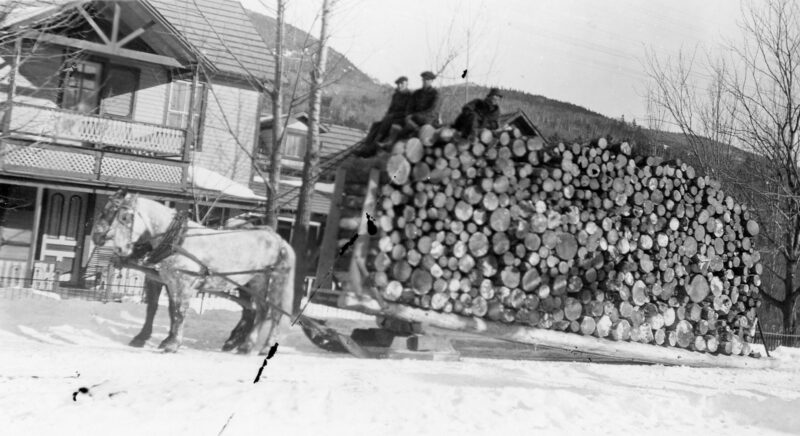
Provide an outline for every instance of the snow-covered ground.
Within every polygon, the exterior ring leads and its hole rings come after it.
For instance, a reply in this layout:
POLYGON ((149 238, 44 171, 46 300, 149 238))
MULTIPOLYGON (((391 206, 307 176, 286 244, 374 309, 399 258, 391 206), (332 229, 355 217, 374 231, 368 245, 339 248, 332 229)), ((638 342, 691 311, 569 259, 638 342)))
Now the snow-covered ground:
POLYGON ((778 350, 781 367, 775 370, 696 369, 676 367, 525 361, 465 358, 458 362, 367 360, 328 354, 313 347, 297 328, 282 339, 277 353, 269 362, 259 383, 252 383, 264 357, 246 357, 217 351, 238 318, 238 313, 205 307, 201 316, 194 311, 188 319, 184 347, 178 354, 162 354, 154 348, 165 336, 168 324, 166 310, 160 309, 153 338, 144 350, 124 345, 140 330, 145 306, 131 303, 100 303, 42 298, 0 299, 0 435, 367 435, 563 434, 610 435, 753 435, 800 434, 800 354, 795 350, 778 350), (72 395, 82 387, 88 388, 88 394, 72 395))

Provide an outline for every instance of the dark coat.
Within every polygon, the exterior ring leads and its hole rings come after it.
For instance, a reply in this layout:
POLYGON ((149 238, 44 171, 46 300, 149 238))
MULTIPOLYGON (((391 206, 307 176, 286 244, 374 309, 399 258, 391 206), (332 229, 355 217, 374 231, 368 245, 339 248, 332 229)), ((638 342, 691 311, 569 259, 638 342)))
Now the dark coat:
POLYGON ((493 105, 484 99, 476 99, 471 101, 462 107, 462 111, 456 119, 452 126, 459 131, 462 136, 466 137, 476 130, 484 128, 495 130, 499 127, 499 119, 500 111, 499 106, 493 105))
POLYGON ((431 125, 438 115, 437 112, 439 104, 439 94, 438 90, 432 87, 427 88, 421 88, 413 92, 411 98, 411 104, 409 110, 409 114, 415 116, 416 119, 424 120, 431 125))
POLYGON ((401 91, 397 90, 393 95, 388 109, 384 118, 400 119, 404 118, 408 113, 411 101, 412 93, 408 90, 401 91))
POLYGON ((499 106, 490 104, 486 99, 474 99, 462 107, 462 112, 473 112, 477 117, 477 128, 485 128, 493 130, 499 128, 499 122, 500 110, 499 106))

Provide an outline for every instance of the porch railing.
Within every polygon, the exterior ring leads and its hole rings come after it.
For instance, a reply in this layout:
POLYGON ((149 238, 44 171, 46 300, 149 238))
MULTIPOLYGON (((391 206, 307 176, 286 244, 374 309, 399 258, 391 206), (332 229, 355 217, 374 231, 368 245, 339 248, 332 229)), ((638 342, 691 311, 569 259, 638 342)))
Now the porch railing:
POLYGON ((108 118, 66 110, 36 106, 22 103, 14 103, 12 107, 10 129, 12 134, 45 138, 56 143, 66 143, 72 145, 80 145, 88 143, 140 152, 157 156, 181 156, 186 136, 185 130, 147 123, 108 118))

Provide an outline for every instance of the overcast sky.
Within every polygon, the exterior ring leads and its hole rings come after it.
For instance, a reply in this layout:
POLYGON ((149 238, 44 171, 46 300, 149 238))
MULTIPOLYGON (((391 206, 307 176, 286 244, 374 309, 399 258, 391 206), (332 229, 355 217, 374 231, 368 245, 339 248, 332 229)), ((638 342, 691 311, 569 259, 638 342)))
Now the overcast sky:
MULTIPOLYGON (((644 119, 645 107, 642 96, 645 83, 643 60, 646 47, 662 54, 676 53, 681 47, 716 52, 722 39, 737 39, 741 8, 738 0, 613 0, 338 0, 332 23, 331 46, 344 54, 361 70, 382 82, 391 83, 399 75, 409 75, 412 87, 419 87, 419 73, 426 69, 436 70, 450 52, 459 54, 442 79, 442 83, 463 83, 459 76, 469 60, 470 80, 485 85, 513 88, 580 105, 608 116, 644 119)), ((288 0, 287 22, 306 30, 317 24, 321 0, 288 0)), ((242 0, 245 7, 274 16, 274 0, 242 0)))

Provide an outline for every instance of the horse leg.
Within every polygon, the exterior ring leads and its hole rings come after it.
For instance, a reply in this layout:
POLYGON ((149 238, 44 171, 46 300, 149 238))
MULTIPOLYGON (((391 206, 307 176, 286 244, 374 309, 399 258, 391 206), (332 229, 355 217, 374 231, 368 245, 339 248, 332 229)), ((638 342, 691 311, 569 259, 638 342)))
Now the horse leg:
POLYGON ((266 303, 267 294, 266 290, 267 280, 266 275, 260 274, 252 278, 247 284, 247 289, 252 293, 250 296, 255 308, 253 316, 253 321, 247 330, 243 330, 242 341, 239 345, 237 351, 243 354, 250 354, 260 345, 259 341, 263 334, 262 332, 267 315, 268 307, 266 303))
POLYGON ((240 289, 239 291, 240 297, 234 300, 242 306, 242 314, 240 320, 232 331, 229 338, 224 344, 221 351, 229 351, 241 345, 252 328, 255 320, 256 309, 252 297, 246 292, 240 289))
POLYGON ((189 306, 189 300, 193 294, 194 287, 191 279, 184 279, 178 278, 173 280, 175 283, 167 283, 170 299, 170 332, 168 336, 158 347, 163 348, 165 352, 177 352, 182 342, 185 316, 189 306))
POLYGON ((176 305, 170 286, 167 287, 168 305, 168 311, 170 322, 170 327, 168 335, 158 346, 159 349, 163 349, 168 342, 172 340, 173 336, 173 327, 174 313, 176 305))
POLYGON ((162 289, 163 284, 159 282, 148 279, 145 279, 145 293, 147 300, 146 315, 145 322, 140 332, 130 341, 129 345, 135 347, 143 347, 147 340, 151 337, 154 319, 158 308, 158 302, 162 289))
MULTIPOLYGON (((294 252, 290 245, 285 244, 283 256, 276 267, 277 274, 272 277, 269 284, 267 297, 272 304, 281 308, 284 313, 293 314, 294 297, 295 261, 295 257, 294 252)), ((267 333, 260 354, 267 354, 274 338, 280 337, 281 324, 284 314, 280 311, 270 307, 268 322, 269 324, 267 333)))

